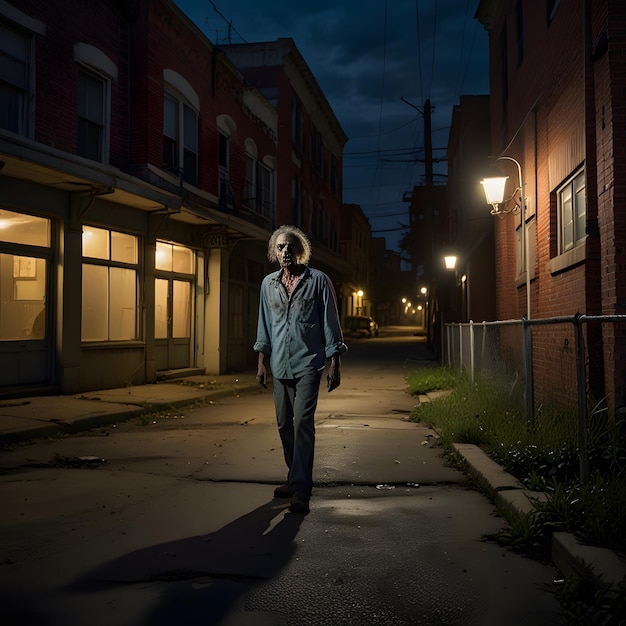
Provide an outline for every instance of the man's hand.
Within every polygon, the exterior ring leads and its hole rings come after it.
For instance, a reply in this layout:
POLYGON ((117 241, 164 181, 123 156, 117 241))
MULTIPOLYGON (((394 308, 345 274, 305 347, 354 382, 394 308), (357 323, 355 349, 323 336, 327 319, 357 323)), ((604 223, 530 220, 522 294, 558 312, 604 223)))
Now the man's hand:
POLYGON ((340 374, 340 360, 338 356, 331 358, 329 369, 327 377, 328 389, 328 393, 340 386, 341 379, 340 374))
POLYGON ((266 368, 264 364, 264 354, 259 352, 256 379, 263 388, 267 388, 266 379, 267 381, 267 373, 266 368))

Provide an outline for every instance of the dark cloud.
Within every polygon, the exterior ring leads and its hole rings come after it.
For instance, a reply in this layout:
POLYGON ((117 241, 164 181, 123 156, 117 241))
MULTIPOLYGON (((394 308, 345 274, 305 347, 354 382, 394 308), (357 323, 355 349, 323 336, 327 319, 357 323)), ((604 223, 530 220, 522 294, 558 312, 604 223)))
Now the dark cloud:
MULTIPOLYGON (((292 38, 320 85, 349 139, 345 147, 344 170, 344 201, 361 204, 374 230, 385 236, 389 247, 396 248, 401 232, 384 232, 408 221, 402 195, 423 181, 424 165, 415 158, 423 159, 423 119, 418 111, 429 97, 432 107, 433 148, 445 148, 453 108, 462 94, 483 94, 488 92, 488 35, 473 17, 479 0, 428 0, 363 0, 357 3, 350 0, 208 0, 201 4, 194 0, 174 0, 214 43, 271 41, 281 37, 292 38)), ((444 163, 435 166, 436 173, 445 174, 446 168, 444 163)), ((445 152, 437 151, 434 157, 445 157, 445 152)))

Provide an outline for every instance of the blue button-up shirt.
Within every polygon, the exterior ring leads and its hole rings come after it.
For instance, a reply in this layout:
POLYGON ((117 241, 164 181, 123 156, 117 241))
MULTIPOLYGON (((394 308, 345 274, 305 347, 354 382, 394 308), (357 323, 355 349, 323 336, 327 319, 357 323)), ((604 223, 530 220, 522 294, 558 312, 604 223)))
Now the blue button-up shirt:
POLYGON ((340 325, 334 288, 328 276, 320 271, 306 267, 290 297, 281 281, 282 269, 265 277, 261 285, 257 337, 253 350, 270 356, 270 366, 274 377, 280 379, 293 379, 324 368, 326 359, 347 351, 340 325))

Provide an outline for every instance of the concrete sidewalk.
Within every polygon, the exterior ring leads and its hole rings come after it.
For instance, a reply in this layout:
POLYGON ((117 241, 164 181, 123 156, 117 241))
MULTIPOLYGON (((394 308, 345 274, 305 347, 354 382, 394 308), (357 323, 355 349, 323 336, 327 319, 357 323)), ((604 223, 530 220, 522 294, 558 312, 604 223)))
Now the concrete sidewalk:
POLYGON ((38 438, 79 432, 129 419, 145 413, 202 403, 256 389, 258 385, 255 379, 255 371, 238 374, 214 376, 210 375, 197 375, 151 384, 88 392, 75 395, 39 396, 0 400, 0 448, 38 438))

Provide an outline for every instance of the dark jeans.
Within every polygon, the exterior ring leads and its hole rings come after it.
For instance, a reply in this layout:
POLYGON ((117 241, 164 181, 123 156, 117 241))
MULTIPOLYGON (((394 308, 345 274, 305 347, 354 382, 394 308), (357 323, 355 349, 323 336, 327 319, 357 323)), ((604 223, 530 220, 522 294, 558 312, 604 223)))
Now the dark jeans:
POLYGON ((310 496, 313 484, 312 476, 315 441, 315 426, 314 419, 317 403, 322 372, 316 371, 296 379, 273 379, 273 389, 278 428, 283 448, 285 461, 289 469, 288 478, 291 493, 299 492, 310 496))

